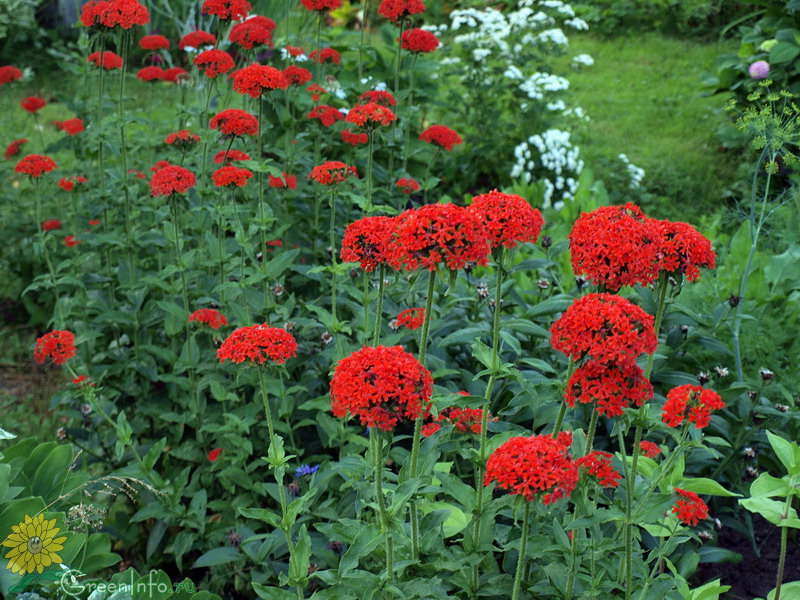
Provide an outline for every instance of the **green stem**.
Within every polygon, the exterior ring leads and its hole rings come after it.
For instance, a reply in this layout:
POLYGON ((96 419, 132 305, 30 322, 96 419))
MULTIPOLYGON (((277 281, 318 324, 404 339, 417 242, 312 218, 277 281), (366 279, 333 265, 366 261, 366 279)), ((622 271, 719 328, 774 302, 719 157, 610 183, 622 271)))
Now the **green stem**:
MULTIPOLYGON (((552 437, 557 438, 562 429, 563 423, 567 410, 567 406, 566 402, 562 402, 559 411, 556 421, 554 425, 552 437)), ((569 359, 564 387, 568 385, 570 379, 576 368, 575 362, 571 359, 569 359)))
MULTIPOLYGON (((264 173, 259 169, 258 176, 258 200, 260 243, 260 251, 262 254, 262 268, 266 274, 268 263, 266 256, 266 216, 264 202, 264 173)), ((259 124, 258 145, 258 161, 263 160, 263 149, 264 145, 263 134, 263 98, 259 95, 258 102, 258 120, 259 124)), ((263 282, 264 290, 264 302, 265 310, 269 303, 269 283, 265 275, 263 282)))
POLYGON ((119 116, 119 121, 122 164, 123 171, 122 176, 125 205, 125 228, 132 276, 134 275, 133 270, 134 263, 133 260, 135 254, 132 247, 132 236, 131 205, 128 187, 128 171, 126 134, 126 130, 124 116, 124 103, 125 83, 128 60, 128 42, 127 33, 124 32, 120 34, 120 43, 123 60, 123 64, 120 75, 120 82, 118 106, 119 116))
MULTIPOLYGON (((210 79, 208 83, 208 90, 202 117, 201 126, 204 128, 208 127, 209 119, 208 113, 209 113, 210 100, 213 92, 213 89, 216 79, 210 79)), ((203 153, 202 158, 201 185, 205 185, 206 183, 207 162, 208 156, 208 135, 203 135, 203 153)), ((261 120, 259 117, 259 127, 261 127, 261 120)))
POLYGON ((522 581, 525 568, 527 545, 527 540, 529 532, 530 508, 530 502, 523 499, 524 505, 524 510, 523 521, 520 540, 520 549, 515 574, 512 593, 512 600, 519 600, 522 581))
POLYGON ((331 265, 332 269, 331 276, 331 311, 333 318, 334 324, 338 324, 337 309, 337 254, 335 226, 336 224, 336 199, 335 188, 333 188, 329 196, 330 221, 329 226, 329 241, 331 257, 331 265))
MULTIPOLYGON (((404 127, 405 139, 404 143, 402 167, 402 173, 407 175, 408 153, 409 155, 411 126, 415 124, 412 119, 407 117, 404 127)), ((418 56, 415 52, 413 55, 410 77, 408 109, 407 113, 414 110, 415 75, 416 65, 418 56)))
MULTIPOLYGON (((624 566, 624 575, 626 584, 625 591, 625 596, 626 600, 630 600, 632 592, 632 529, 629 525, 628 521, 630 517, 629 503, 626 499, 626 517, 624 531, 625 559, 624 566)), ((631 493, 630 489, 632 485, 625 446, 625 442, 621 427, 617 427, 618 444, 622 458, 622 462, 626 486, 626 497, 630 497, 631 493)))
POLYGON ((377 502, 382 534, 383 534, 385 545, 387 577, 390 585, 394 583, 394 563, 393 540, 390 519, 386 504, 383 487, 383 461, 382 442, 380 436, 380 432, 374 427, 369 428, 370 440, 370 445, 372 449, 374 464, 375 493, 377 502))
POLYGON ((382 321, 383 304, 385 288, 385 264, 381 264, 379 268, 379 284, 378 297, 375 316, 375 323, 373 337, 373 346, 377 346, 380 340, 381 327, 382 321))
POLYGON ((362 18, 359 50, 358 59, 358 77, 361 81, 363 73, 363 53, 365 45, 365 39, 369 21, 370 5, 370 0, 363 0, 364 5, 362 18))
POLYGON ((593 444, 595 436, 598 419, 599 412, 593 408, 591 416, 587 435, 586 444, 586 449, 585 454, 591 453, 593 449, 593 444))
MULTIPOLYGON (((788 534, 788 527, 782 526, 781 529, 781 535, 779 561, 776 579, 776 583, 774 600, 780 600, 781 596, 781 590, 784 577, 785 562, 787 550, 788 534)), ((791 507, 793 496, 790 494, 786 499, 784 514, 782 516, 783 519, 788 518, 791 507)))
MULTIPOLYGON (((176 262, 180 276, 183 300, 184 308, 188 316, 189 309, 188 289, 185 276, 185 270, 182 259, 180 233, 179 226, 179 213, 177 205, 178 197, 174 194, 170 196, 170 206, 172 210, 172 217, 174 232, 174 242, 176 257, 176 262)), ((188 337, 188 320, 186 329, 188 337)))
POLYGON ((373 159, 374 137, 376 131, 373 129, 368 132, 368 150, 367 173, 367 213, 372 212, 373 201, 373 159))

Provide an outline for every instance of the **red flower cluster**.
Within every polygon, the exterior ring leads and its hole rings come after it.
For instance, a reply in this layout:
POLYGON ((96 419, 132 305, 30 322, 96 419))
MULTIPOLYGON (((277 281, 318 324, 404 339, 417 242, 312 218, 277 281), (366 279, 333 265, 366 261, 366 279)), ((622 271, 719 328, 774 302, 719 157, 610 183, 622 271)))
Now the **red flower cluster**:
POLYGON ((653 220, 653 224, 660 235, 660 246, 657 258, 657 269, 672 274, 684 274, 689 281, 696 281, 700 276, 699 267, 714 269, 716 265, 716 255, 710 241, 688 223, 653 220))
POLYGON ((279 188, 296 189, 297 185, 297 180, 296 176, 283 172, 281 177, 269 175, 268 182, 271 188, 279 188))
POLYGON ((544 504, 550 504, 565 496, 569 496, 577 485, 579 477, 578 466, 569 453, 569 448, 572 442, 572 433, 561 432, 556 439, 549 435, 511 438, 494 451, 487 461, 484 485, 490 485, 493 481, 497 481, 498 487, 516 495, 522 495, 526 500, 530 501, 541 495, 544 504))
POLYGON ((396 320, 397 327, 404 327, 411 330, 415 330, 423 325, 425 317, 425 309, 420 307, 415 308, 411 308, 403 310, 397 315, 396 320))
POLYGON ((138 71, 136 77, 142 81, 147 82, 152 82, 163 81, 165 77, 165 71, 163 68, 156 66, 146 66, 138 71))
POLYGON ((273 43, 272 34, 276 26, 275 22, 267 17, 261 16, 255 16, 233 26, 229 35, 229 40, 246 49, 251 49, 257 46, 265 46, 272 47, 273 43))
POLYGON ((267 323, 237 328, 222 344, 216 353, 220 363, 229 360, 237 364, 246 361, 253 363, 263 364, 268 361, 278 364, 282 364, 297 354, 297 343, 294 337, 284 329, 271 327, 267 323))
POLYGON ((351 108, 348 113, 345 120, 358 126, 369 130, 377 128, 379 126, 388 126, 397 119, 396 115, 391 109, 380 104, 371 102, 363 105, 357 105, 351 108))
POLYGON ((34 114, 46 106, 47 102, 43 99, 39 97, 34 96, 25 98, 20 102, 20 106, 26 111, 32 114, 34 114))
POLYGON ((428 437, 432 435, 441 429, 441 423, 444 422, 452 424, 457 432, 464 433, 473 433, 477 434, 481 433, 482 427, 483 409, 451 407, 443 410, 433 422, 425 424, 422 429, 422 434, 428 437))
POLYGON ((214 448, 207 453, 207 458, 210 462, 214 462, 217 461, 220 456, 222 452, 222 448, 214 448))
POLYGON ((451 270, 458 270, 472 263, 483 265, 487 263, 490 249, 486 233, 477 217, 467 209, 453 204, 434 204, 406 211, 398 217, 389 259, 390 265, 396 269, 414 270, 420 268, 435 270, 441 263, 451 270))
POLYGON ((138 25, 146 25, 149 21, 149 10, 137 0, 90 0, 82 9, 80 20, 83 25, 88 27, 101 26, 108 28, 119 27, 126 30, 138 25))
POLYGON ((341 6, 341 0, 301 0, 302 4, 307 10, 312 11, 334 10, 337 9, 341 6))
POLYGON ((62 228, 62 222, 57 219, 50 219, 42 222, 41 227, 42 231, 47 232, 57 230, 62 228))
POLYGON ((527 242, 536 243, 544 223, 543 217, 538 209, 532 208, 528 202, 519 195, 507 194, 494 190, 486 194, 475 196, 469 208, 482 222, 493 248, 501 246, 512 248, 518 244, 527 242))
POLYGON ((239 93, 249 95, 254 98, 257 98, 266 92, 276 89, 286 89, 289 83, 282 71, 276 68, 269 66, 257 64, 253 64, 235 71, 232 75, 234 90, 239 93))
POLYGON ((333 415, 343 418, 349 415, 359 418, 362 426, 375 427, 389 432, 401 421, 411 421, 429 416, 433 381, 431 374, 419 361, 400 346, 380 347, 364 347, 340 361, 335 370, 330 386, 333 415))
POLYGON ((688 526, 694 526, 698 524, 700 520, 707 519, 709 515, 708 508, 706 504, 696 493, 675 487, 675 491, 680 497, 672 508, 672 511, 682 523, 688 526))
POLYGON ((194 134, 189 131, 184 129, 168 134, 163 142, 168 145, 172 145, 183 150, 190 148, 201 141, 201 139, 198 135, 194 134))
POLYGON ((219 164, 223 163, 228 164, 232 162, 251 160, 251 157, 246 153, 242 151, 231 149, 233 150, 221 151, 216 154, 213 159, 214 163, 219 164))
POLYGON ((212 49, 200 53, 195 58, 193 62, 206 76, 212 79, 233 69, 236 64, 230 54, 222 50, 216 49, 212 49))
POLYGON ((8 160, 20 153, 21 149, 24 144, 28 143, 29 140, 25 138, 21 138, 13 141, 5 148, 4 155, 5 160, 8 160))
POLYGON ((581 467, 587 468, 589 474, 597 479, 599 484, 603 487, 610 487, 614 488, 618 486, 621 475, 611 465, 613 456, 609 453, 596 450, 578 459, 576 463, 581 467))
POLYGON ((155 172, 150 181, 151 195, 155 197, 162 196, 168 196, 185 193, 196 184, 196 178, 194 174, 186 168, 176 165, 169 165, 163 167, 155 172))
POLYGON ((585 404, 593 403, 595 409, 599 414, 609 417, 621 416, 629 405, 641 406, 653 397, 653 387, 632 358, 621 362, 589 360, 576 370, 569 380, 564 394, 565 400, 570 407, 574 406, 576 401, 585 404))
POLYGON ((686 420, 695 424, 696 429, 702 429, 709 425, 713 411, 723 409, 726 405, 719 395, 715 391, 696 385, 687 384, 673 388, 668 392, 666 401, 662 410, 662 421, 672 427, 678 427, 686 420))
POLYGON ((230 166, 224 166, 217 170, 212 175, 213 183, 218 187, 241 187, 245 186, 254 173, 248 169, 229 165, 230 166))
POLYGON ((55 365, 62 365, 76 355, 75 337, 72 332, 64 330, 54 330, 37 339, 33 355, 35 361, 39 364, 43 364, 49 357, 55 365))
POLYGON ((331 127, 336 122, 344 119, 344 115, 339 110, 334 107, 326 105, 320 105, 315 107, 308 113, 307 117, 310 119, 318 119, 321 124, 325 127, 331 127))
POLYGON ((308 83, 313 77, 311 72, 307 69, 293 65, 290 65, 283 70, 283 73, 290 85, 295 85, 299 86, 308 83))
POLYGON ((177 84, 188 80, 189 76, 188 72, 184 69, 180 67, 173 67, 166 70, 165 69, 163 79, 168 82, 177 84))
POLYGON ((423 0, 382 0, 377 12, 382 16, 394 22, 407 16, 424 12, 426 7, 423 0))
POLYGON ((402 193, 407 194, 412 194, 420 189, 420 185, 417 181, 412 178, 401 178, 397 180, 395 185, 402 193))
POLYGON ((369 102, 380 104, 389 107, 396 105, 396 100, 390 92, 383 90, 370 90, 365 92, 364 92, 359 96, 359 100, 369 102))
POLYGON ((363 145, 368 143, 369 139, 368 134, 364 133, 354 133, 349 129, 345 129, 340 132, 340 136, 343 142, 355 146, 363 145))
POLYGON ((74 191, 76 184, 83 184, 88 181, 86 177, 80 176, 75 176, 67 178, 61 178, 58 183, 59 187, 68 192, 74 191))
POLYGON ((379 265, 388 263, 388 249, 395 224, 394 218, 377 215, 376 217, 365 217, 350 224, 345 230, 342 242, 341 259, 345 262, 359 262, 363 270, 367 272, 373 272, 379 265))
POLYGON ((640 449, 643 455, 649 458, 654 458, 660 454, 661 450, 660 446, 650 441, 645 440, 640 442, 640 449))
POLYGON ((54 124, 57 129, 64 132, 70 136, 74 136, 85 130, 84 122, 79 118, 75 118, 62 121, 55 121, 54 124))
POLYGON ((654 318, 639 307, 622 297, 610 294, 590 294, 575 300, 554 324, 551 329, 551 346, 575 360, 579 360, 588 354, 596 360, 615 361, 625 362, 642 354, 656 352, 657 340, 654 328, 654 318))
POLYGON ((164 35, 145 35, 139 41, 139 45, 141 49, 153 51, 170 48, 170 41, 164 35))
POLYGON ((188 318, 189 322, 195 322, 207 325, 209 327, 215 330, 228 325, 228 319, 219 310, 213 309, 206 308, 195 310, 188 318))
POLYGON ((122 57, 111 51, 105 51, 103 52, 93 52, 87 57, 87 61, 98 67, 101 67, 107 70, 113 70, 121 68, 123 65, 123 61, 122 57))
POLYGON ((215 46, 217 42, 217 38, 212 34, 202 30, 197 30, 182 37, 179 42, 179 48, 182 50, 189 48, 199 49, 205 46, 215 46))
POLYGON ((305 89, 309 94, 313 102, 318 102, 322 95, 328 92, 318 84, 312 84, 305 89))
POLYGON ((66 235, 63 241, 65 246, 70 248, 78 245, 81 242, 73 235, 66 235))
POLYGON ((462 139, 460 135, 449 127, 441 125, 432 125, 425 130, 420 134, 419 139, 424 142, 436 145, 447 151, 451 151, 454 146, 462 143, 462 139))
POLYGON ((250 114, 244 111, 236 109, 226 109, 214 116, 210 121, 210 128, 218 130, 224 135, 240 136, 249 135, 258 135, 259 129, 259 124, 257 118, 250 114))
POLYGON ((401 37, 401 47, 407 51, 419 53, 427 53, 434 52, 440 45, 439 39, 432 33, 426 30, 419 28, 415 28, 404 31, 401 37))
POLYGON ((15 171, 19 173, 26 174, 32 177, 39 177, 45 173, 55 170, 57 167, 56 163, 50 158, 44 155, 30 154, 19 161, 15 167, 15 171))
POLYGON ((328 63, 337 64, 341 64, 341 56, 339 52, 332 48, 323 48, 311 52, 309 56, 311 60, 320 64, 328 63))
POLYGON ((323 185, 332 185, 344 182, 352 175, 358 177, 358 173, 356 167, 348 165, 339 161, 328 161, 320 165, 313 167, 308 178, 323 185))
POLYGON ((216 16, 221 20, 240 20, 246 18, 252 8, 251 4, 246 0, 205 0, 202 7, 202 14, 212 15, 216 16))
POLYGON ((16 67, 8 65, 0 67, 0 86, 19 80, 22 76, 22 71, 16 67))

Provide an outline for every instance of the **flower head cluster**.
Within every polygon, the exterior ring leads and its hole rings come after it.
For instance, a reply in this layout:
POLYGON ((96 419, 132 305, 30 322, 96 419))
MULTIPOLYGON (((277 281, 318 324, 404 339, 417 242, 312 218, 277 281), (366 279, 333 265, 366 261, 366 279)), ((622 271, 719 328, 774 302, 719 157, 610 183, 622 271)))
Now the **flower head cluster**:
POLYGON ((358 177, 358 173, 356 167, 348 165, 339 161, 328 161, 320 165, 313 167, 308 178, 323 185, 333 185, 344 182, 352 175, 358 177))
POLYGON ((39 364, 43 364, 49 357, 55 365, 62 365, 76 355, 75 337, 72 332, 64 330, 54 330, 37 339, 34 350, 34 360, 39 364))
POLYGON ((398 327, 404 327, 411 330, 415 330, 423 325, 425 318, 425 308, 418 307, 414 308, 405 309, 398 314, 396 318, 396 323, 398 327))
POLYGON ((715 391, 696 385, 686 384, 674 388, 668 392, 666 401, 662 410, 662 421, 672 427, 678 427, 686 420, 695 424, 695 428, 702 429, 709 425, 713 411, 725 408, 725 403, 715 391))
POLYGON ((327 90, 319 85, 315 83, 310 85, 306 89, 312 100, 312 101, 317 102, 320 100, 322 94, 326 94, 327 90))
POLYGON ((409 195, 416 192, 420 189, 420 185, 415 179, 411 178, 400 178, 395 183, 396 187, 403 193, 409 195))
POLYGON ((385 90, 369 90, 364 92, 359 96, 359 100, 363 102, 374 103, 389 107, 394 106, 397 104, 395 97, 389 92, 385 90))
POLYGON ((320 105, 313 108, 307 115, 309 119, 317 119, 325 127, 330 127, 336 122, 344 119, 344 115, 337 108, 327 105, 320 105))
POLYGON ((401 37, 401 47, 405 50, 417 53, 430 53, 435 51, 439 47, 440 42, 436 35, 424 29, 419 28, 415 28, 404 31, 401 37))
POLYGON ((273 188, 297 189, 297 180, 296 176, 283 172, 281 177, 269 175, 268 184, 273 188))
POLYGON ((587 469, 589 474, 597 479, 599 484, 603 487, 617 487, 621 478, 621 474, 612 467, 612 454, 596 450, 580 458, 576 461, 579 466, 587 469))
POLYGON ((20 106, 26 111, 32 114, 34 114, 46 106, 47 102, 43 99, 39 97, 35 96, 31 96, 23 99, 20 103, 20 106))
POLYGON ((382 216, 364 217, 350 224, 346 229, 342 240, 341 259, 346 262, 359 262, 363 271, 372 272, 380 265, 388 263, 388 249, 394 229, 394 218, 382 216))
POLYGON ((310 70, 294 65, 290 65, 283 70, 283 73, 290 85, 295 85, 300 86, 309 82, 313 76, 310 70))
POLYGON ((699 267, 714 269, 716 265, 716 255, 710 241, 693 227, 687 223, 653 220, 653 225, 659 233, 659 250, 657 254, 657 269, 672 274, 684 274, 689 281, 696 281, 700 276, 699 267))
POLYGON ((289 82, 281 70, 270 66, 257 64, 252 64, 234 72, 231 76, 233 80, 233 87, 236 92, 256 98, 269 91, 277 89, 285 89, 289 86, 289 82))
POLYGON ((661 453, 661 449, 659 445, 653 442, 646 440, 640 442, 640 448, 641 452, 645 457, 650 458, 654 458, 661 453))
POLYGON ((202 13, 208 15, 213 15, 222 20, 241 20, 247 17, 252 7, 248 0, 205 0, 202 6, 202 13))
POLYGON ((165 69, 163 77, 164 81, 176 84, 184 83, 190 79, 188 72, 184 69, 180 67, 171 67, 173 68, 165 69))
POLYGON ((420 134, 419 139, 424 142, 438 146, 447 151, 451 151, 454 146, 462 143, 462 139, 460 135, 452 129, 443 125, 432 125, 420 134))
POLYGON ((251 160, 251 156, 242 151, 233 149, 225 151, 221 151, 216 154, 213 159, 215 164, 229 164, 233 162, 251 160))
POLYGON ((389 260, 391 266, 396 269, 414 270, 420 268, 435 270, 441 264, 452 270, 461 269, 470 264, 487 264, 490 249, 485 230, 477 217, 467 209, 453 204, 434 204, 406 211, 396 218, 397 225, 394 233, 389 260))
POLYGON ((210 121, 209 128, 218 130, 224 135, 240 136, 249 135, 256 136, 259 131, 259 124, 257 118, 249 113, 238 109, 226 109, 214 116, 210 121))
POLYGON ((139 45, 141 49, 153 51, 170 48, 170 41, 164 36, 155 34, 153 35, 144 35, 139 41, 139 45))
POLYGON ((35 178, 39 177, 45 173, 55 170, 57 167, 56 163, 50 158, 43 155, 31 154, 26 156, 17 163, 15 167, 16 172, 28 175, 35 178))
POLYGON ((76 246, 81 243, 80 242, 74 235, 68 235, 64 238, 63 242, 66 247, 71 248, 76 246))
POLYGON ((354 133, 349 129, 345 129, 340 132, 340 137, 342 141, 353 146, 357 146, 367 144, 369 140, 368 134, 364 133, 354 133))
POLYGON ((561 432, 556 439, 549 435, 542 435, 526 437, 512 437, 491 454, 487 462, 484 485, 490 485, 494 480, 498 486, 512 494, 523 496, 526 500, 531 501, 540 496, 544 504, 551 504, 563 497, 569 496, 577 485, 579 478, 578 465, 568 452, 572 442, 572 433, 561 432))
POLYGON ((188 48, 197 49, 207 46, 215 46, 217 42, 217 38, 212 34, 203 30, 198 30, 184 35, 179 42, 179 47, 182 51, 188 48))
POLYGON ((50 219, 42 222, 41 227, 42 231, 47 232, 57 230, 62 228, 62 222, 57 219, 50 219))
POLYGON ((14 82, 22 78, 22 71, 16 67, 8 65, 0 67, 0 86, 6 85, 6 84, 14 82))
POLYGON ((79 118, 73 118, 62 121, 55 121, 54 124, 56 128, 70 136, 74 136, 86 130, 83 120, 79 118))
POLYGON ((163 81, 165 77, 165 70, 158 66, 147 66, 142 68, 137 72, 136 77, 142 81, 147 82, 154 82, 163 81))
POLYGON ((61 178, 57 185, 65 191, 70 192, 74 190, 77 185, 87 183, 87 178, 82 176, 74 176, 66 178, 61 178))
POLYGON ((272 47, 273 43, 272 35, 276 25, 273 20, 263 16, 255 16, 233 26, 229 35, 229 40, 245 49, 251 49, 257 46, 265 46, 272 47))
POLYGON ((455 430, 460 433, 470 433, 479 434, 482 430, 483 409, 477 409, 454 407, 449 407, 440 412, 434 421, 423 426, 422 430, 422 434, 428 437, 440 430, 442 423, 449 423, 453 425, 455 430))
POLYGON ((222 344, 216 353, 220 363, 229 360, 237 364, 246 361, 253 363, 263 364, 268 361, 277 364, 282 364, 297 354, 297 343, 294 337, 284 329, 271 327, 267 323, 237 328, 222 344))
POLYGON ((212 49, 201 52, 197 55, 193 62, 206 76, 212 79, 233 69, 236 64, 230 54, 222 50, 216 49, 212 49))
POLYGON ((162 196, 168 196, 185 193, 196 184, 196 177, 191 171, 183 167, 176 165, 168 165, 154 172, 150 182, 151 195, 155 197, 162 196))
POLYGON ((674 488, 679 497, 672 509, 672 513, 674 513, 681 522, 688 526, 695 526, 702 520, 707 519, 709 515, 708 508, 706 504, 696 493, 678 488, 674 488))
POLYGON ((168 134, 164 141, 165 144, 174 146, 183 150, 190 148, 201 141, 201 139, 198 135, 194 134, 189 131, 184 129, 168 134))
POLYGON ((629 405, 641 406, 653 397, 653 388, 633 359, 619 361, 606 361, 588 360, 574 372, 567 385, 564 396, 568 406, 573 407, 577 401, 584 404, 592 403, 599 414, 609 417, 621 416, 629 405))
POLYGON ((123 65, 123 58, 111 51, 98 52, 90 53, 86 60, 98 67, 101 67, 107 70, 113 70, 121 68, 123 65))
POLYGON ((412 355, 399 346, 364 347, 339 362, 336 368, 330 385, 333 415, 343 418, 349 415, 359 418, 362 425, 390 432, 400 421, 411 421, 429 416, 433 381, 430 372, 412 355))
POLYGON ((215 309, 206 308, 195 310, 188 318, 189 322, 194 322, 204 324, 213 329, 217 330, 224 326, 228 326, 228 320, 223 313, 215 309))
POLYGON ((596 360, 613 360, 622 361, 632 359, 644 353, 651 353, 656 350, 657 340, 654 328, 654 318, 639 307, 622 297, 610 294, 590 294, 575 300, 572 304, 551 327, 551 346, 575 360, 579 360, 588 354, 596 360))
POLYGON ((146 25, 149 21, 149 10, 137 0, 91 0, 83 6, 80 21, 85 27, 99 27, 112 28, 119 27, 126 30, 138 25, 146 25))
POLYGON ((528 202, 520 196, 511 194, 505 194, 493 189, 491 192, 474 197, 469 208, 482 222, 493 249, 502 246, 513 249, 517 244, 527 242, 536 243, 544 223, 543 217, 538 209, 532 208, 528 202))
POLYGON ((378 13, 382 16, 394 22, 413 14, 418 14, 424 12, 426 8, 423 0, 382 0, 378 9, 378 13))
POLYGON ((337 10, 341 5, 343 0, 301 0, 302 4, 307 10, 312 11, 337 10))
POLYGON ((355 106, 349 110, 345 120, 358 126, 370 130, 382 126, 388 126, 397 119, 396 115, 391 109, 380 104, 371 102, 369 103, 355 106))
POLYGON ((4 159, 9 160, 15 156, 20 153, 21 149, 29 140, 26 138, 21 138, 11 142, 6 148, 4 152, 4 159))
POLYGON ((242 187, 246 185, 254 173, 248 169, 230 165, 224 166, 217 170, 212 175, 213 183, 218 187, 242 187))
POLYGON ((332 48, 322 48, 311 52, 309 56, 311 60, 320 64, 330 63, 333 64, 341 64, 341 54, 336 50, 332 48))

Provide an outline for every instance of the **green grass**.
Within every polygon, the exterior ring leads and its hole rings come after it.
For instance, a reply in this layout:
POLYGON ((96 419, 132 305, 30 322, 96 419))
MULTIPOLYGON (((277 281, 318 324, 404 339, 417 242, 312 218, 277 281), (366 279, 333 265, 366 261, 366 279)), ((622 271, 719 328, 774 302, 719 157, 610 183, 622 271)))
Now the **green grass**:
POLYGON ((601 38, 584 35, 571 37, 567 61, 577 54, 589 53, 596 63, 570 75, 573 102, 587 111, 592 120, 578 135, 584 160, 602 180, 611 160, 624 152, 634 164, 646 170, 644 186, 658 197, 655 216, 685 218, 718 211, 725 191, 734 183, 737 157, 722 152, 714 131, 728 120, 722 109, 727 99, 721 96, 704 97, 700 79, 704 71, 712 70, 717 55, 734 48, 733 42, 709 43, 667 37, 657 34, 643 34, 629 37, 601 38))

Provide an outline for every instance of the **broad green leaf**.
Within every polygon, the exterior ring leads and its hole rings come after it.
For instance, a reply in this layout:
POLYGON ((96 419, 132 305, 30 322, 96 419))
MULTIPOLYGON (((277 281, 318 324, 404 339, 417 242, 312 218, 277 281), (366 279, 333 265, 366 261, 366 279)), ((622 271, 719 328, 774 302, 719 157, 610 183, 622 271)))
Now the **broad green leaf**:
POLYGON ((749 494, 753 497, 764 497, 785 496, 793 491, 787 480, 777 478, 767 473, 762 473, 751 485, 749 494))
POLYGON ((790 475, 796 475, 800 470, 800 466, 798 463, 798 446, 773 433, 767 431, 767 438, 773 450, 782 464, 790 475))
POLYGON ((720 484, 713 480, 705 478, 693 478, 691 479, 685 479, 679 482, 676 487, 699 494, 715 496, 734 497, 738 497, 742 495, 727 490, 720 484))
POLYGON ((197 559, 192 566, 192 568, 197 568, 214 566, 233 562, 242 558, 241 554, 237 548, 227 546, 223 547, 217 548, 208 551, 197 559))

